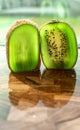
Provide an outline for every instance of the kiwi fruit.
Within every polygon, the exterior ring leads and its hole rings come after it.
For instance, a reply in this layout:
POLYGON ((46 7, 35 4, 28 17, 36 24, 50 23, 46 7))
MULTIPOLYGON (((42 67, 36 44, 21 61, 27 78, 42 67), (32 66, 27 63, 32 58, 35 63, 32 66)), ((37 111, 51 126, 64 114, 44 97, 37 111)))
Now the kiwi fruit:
POLYGON ((12 70, 10 71, 17 72, 21 72, 30 71, 39 70, 40 62, 40 44, 39 39, 40 41, 39 32, 37 25, 33 22, 29 20, 18 20, 20 21, 16 21, 11 27, 8 32, 6 36, 6 43, 7 59, 9 67, 12 70))
POLYGON ((40 33, 41 46, 41 50, 42 60, 44 64, 47 69, 69 69, 73 68, 77 60, 78 53, 76 37, 74 32, 72 28, 66 23, 62 21, 54 20, 46 24, 41 28, 40 33))

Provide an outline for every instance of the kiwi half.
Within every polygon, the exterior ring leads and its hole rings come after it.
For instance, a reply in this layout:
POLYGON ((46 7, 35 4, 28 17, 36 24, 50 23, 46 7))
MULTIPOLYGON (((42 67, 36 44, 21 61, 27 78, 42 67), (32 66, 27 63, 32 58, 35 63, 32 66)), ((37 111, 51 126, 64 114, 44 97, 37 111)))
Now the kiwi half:
POLYGON ((18 20, 20 21, 15 21, 17 22, 13 24, 9 30, 6 37, 6 43, 7 57, 9 68, 12 70, 10 71, 17 72, 32 71, 38 69, 39 69, 40 63, 40 50, 39 41, 40 37, 39 36, 39 32, 37 27, 36 24, 29 20, 18 20))
POLYGON ((46 68, 51 69, 70 69, 75 65, 77 58, 78 52, 76 38, 75 34, 72 28, 66 23, 62 21, 56 21, 54 20, 46 24, 42 27, 40 31, 41 47, 41 53, 43 62, 46 67, 46 68))

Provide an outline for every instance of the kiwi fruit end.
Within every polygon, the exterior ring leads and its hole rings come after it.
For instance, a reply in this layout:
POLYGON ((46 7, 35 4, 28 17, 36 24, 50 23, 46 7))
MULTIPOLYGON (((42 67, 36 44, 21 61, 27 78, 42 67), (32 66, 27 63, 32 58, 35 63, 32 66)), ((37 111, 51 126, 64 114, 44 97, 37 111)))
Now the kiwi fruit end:
POLYGON ((39 35, 39 31, 35 23, 29 20, 18 20, 20 21, 16 21, 11 27, 8 32, 6 36, 6 47, 7 57, 8 65, 11 70, 11 71, 16 72, 33 71, 39 69, 40 63, 40 44, 39 39, 40 39, 39 35))
POLYGON ((69 69, 73 68, 77 60, 78 53, 76 37, 74 32, 72 28, 66 23, 62 21, 52 21, 48 23, 43 26, 40 31, 40 36, 41 46, 41 50, 42 60, 44 64, 47 69, 69 69))

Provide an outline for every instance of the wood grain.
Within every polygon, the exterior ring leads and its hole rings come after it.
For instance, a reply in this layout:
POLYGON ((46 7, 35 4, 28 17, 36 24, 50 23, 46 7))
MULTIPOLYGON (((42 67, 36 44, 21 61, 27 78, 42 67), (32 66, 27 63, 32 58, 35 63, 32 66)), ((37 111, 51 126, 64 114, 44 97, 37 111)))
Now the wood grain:
MULTIPOLYGON (((63 70, 48 70, 42 69, 39 71, 27 73, 11 73, 8 68, 6 63, 6 59, 5 50, 3 52, 3 49, 0 53, 1 56, 2 54, 2 57, 0 57, 0 130, 15 130, 13 129, 20 130, 70 130, 80 130, 80 60, 79 57, 77 63, 74 69, 65 71, 63 70)), ((79 56, 80 56, 80 50, 79 52, 79 56)))

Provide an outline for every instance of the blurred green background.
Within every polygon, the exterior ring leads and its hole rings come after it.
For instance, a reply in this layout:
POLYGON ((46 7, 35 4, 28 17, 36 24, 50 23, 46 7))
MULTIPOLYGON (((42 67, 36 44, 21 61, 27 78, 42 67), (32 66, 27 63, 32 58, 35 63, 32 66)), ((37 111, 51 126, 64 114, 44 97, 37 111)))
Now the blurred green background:
POLYGON ((75 32, 77 39, 78 45, 80 42, 80 0, 55 0, 57 1, 53 0, 0 0, 0 45, 5 45, 5 40, 6 32, 7 32, 9 28, 14 22, 15 21, 19 19, 27 19, 27 18, 32 20, 36 22, 39 26, 40 27, 46 22, 47 22, 53 19, 58 19, 63 20, 67 22, 71 25, 75 32))

